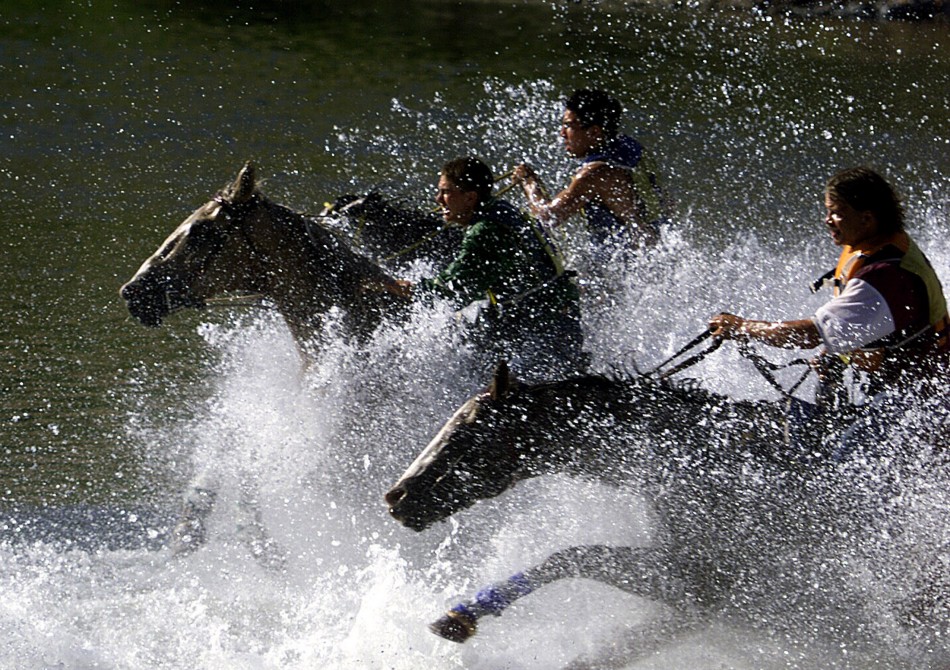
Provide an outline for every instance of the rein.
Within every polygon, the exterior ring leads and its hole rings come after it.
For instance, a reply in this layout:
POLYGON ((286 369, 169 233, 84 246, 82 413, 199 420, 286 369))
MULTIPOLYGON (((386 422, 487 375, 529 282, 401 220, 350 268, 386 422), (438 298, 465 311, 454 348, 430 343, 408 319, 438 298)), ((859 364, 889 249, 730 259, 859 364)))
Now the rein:
MULTIPOLYGON (((243 224, 243 220, 237 220, 234 215, 249 211, 252 204, 257 204, 259 201, 257 195, 253 196, 245 202, 237 205, 225 198, 223 194, 219 193, 212 198, 212 201, 217 203, 235 226, 250 250, 253 257, 258 258, 258 265, 262 265, 259 259, 261 255, 248 234, 243 224)), ((223 246, 223 243, 214 251, 219 252, 223 246)))
POLYGON ((756 369, 767 382, 781 394, 787 398, 791 398, 795 392, 812 371, 809 360, 804 358, 798 358, 783 364, 775 364, 753 351, 749 343, 737 339, 736 343, 739 351, 742 356, 752 362, 756 369), (797 381, 787 390, 782 387, 772 373, 776 371, 790 367, 796 365, 804 365, 809 366, 797 381))
MULTIPOLYGON (((264 255, 256 246, 238 216, 250 210, 251 206, 260 203, 259 196, 255 194, 244 203, 236 204, 226 198, 223 193, 219 192, 212 197, 211 201, 217 203, 241 236, 248 248, 252 257, 256 262, 259 276, 266 276, 264 269, 264 263, 261 259, 264 255)), ((205 266, 209 263, 223 250, 226 239, 224 234, 220 234, 215 241, 214 246, 206 257, 205 266)), ((220 305, 227 305, 226 299, 218 299, 220 305)), ((243 298, 261 298, 252 294, 243 298)), ((247 303, 247 306, 253 306, 253 303, 247 303)))
POLYGON ((720 347, 723 341, 721 338, 713 338, 711 343, 703 350, 682 361, 666 371, 661 370, 692 349, 711 337, 711 331, 705 330, 685 345, 678 351, 651 370, 643 375, 649 377, 654 376, 658 379, 665 379, 680 371, 697 363, 720 347))
POLYGON ((225 307, 229 308, 238 307, 252 307, 264 309, 274 309, 273 305, 265 302, 265 296, 262 294, 241 294, 232 296, 224 296, 204 299, 204 307, 225 307))
MULTIPOLYGON (((809 360, 804 358, 796 359, 783 364, 775 364, 753 351, 749 344, 741 340, 736 340, 737 347, 741 355, 752 363, 763 378, 784 397, 791 398, 812 371, 809 360), (796 365, 804 365, 809 366, 798 380, 787 391, 776 379, 773 372, 796 365)), ((719 348, 724 340, 720 338, 713 338, 706 348, 683 360, 667 370, 662 369, 713 336, 708 329, 694 338, 675 353, 655 367, 652 371, 643 374, 647 377, 654 377, 660 380, 665 379, 682 370, 694 365, 719 348)))

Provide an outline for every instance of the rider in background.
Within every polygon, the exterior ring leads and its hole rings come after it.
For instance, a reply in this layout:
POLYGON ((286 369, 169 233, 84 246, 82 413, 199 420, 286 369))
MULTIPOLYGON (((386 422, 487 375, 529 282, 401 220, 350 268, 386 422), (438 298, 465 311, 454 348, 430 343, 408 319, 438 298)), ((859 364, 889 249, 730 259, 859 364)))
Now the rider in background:
MULTIPOLYGON (((825 415, 840 416, 848 406, 842 390, 845 365, 863 372, 867 380, 866 394, 875 410, 899 410, 915 397, 924 398, 935 388, 944 393, 940 379, 950 366, 950 321, 941 284, 928 260, 904 230, 904 209, 888 181, 866 166, 841 171, 829 180, 825 189, 826 225, 835 244, 842 248, 837 267, 821 279, 833 281, 833 298, 808 318, 779 322, 752 320, 726 313, 713 317, 708 325, 713 336, 729 339, 752 340, 779 347, 810 349, 824 345, 815 363, 820 375, 819 408, 825 415)), ((857 426, 868 437, 887 429, 887 411, 878 411, 857 426)), ((834 456, 843 457, 850 447, 844 444, 834 456)))
POLYGON ((646 149, 633 137, 618 132, 623 108, 615 98, 600 90, 578 89, 567 99, 561 123, 560 135, 569 154, 582 160, 582 164, 567 187, 548 201, 541 181, 530 165, 521 163, 512 173, 512 180, 522 185, 531 213, 550 226, 559 226, 575 213, 584 210, 591 240, 596 250, 617 245, 635 248, 655 244, 659 238, 659 226, 666 220, 668 207, 665 195, 658 181, 656 164, 646 149))
POLYGON ((514 206, 492 196, 494 179, 488 166, 477 158, 465 157, 446 162, 441 171, 436 199, 446 222, 461 226, 465 232, 456 255, 437 276, 414 285, 405 280, 398 280, 386 289, 399 295, 409 296, 418 291, 437 293, 450 299, 475 322, 471 332, 478 346, 492 354, 492 365, 500 355, 512 359, 513 367, 523 374, 539 374, 547 376, 578 371, 579 361, 583 360, 578 292, 568 273, 564 273, 556 250, 541 229, 530 221, 514 206))

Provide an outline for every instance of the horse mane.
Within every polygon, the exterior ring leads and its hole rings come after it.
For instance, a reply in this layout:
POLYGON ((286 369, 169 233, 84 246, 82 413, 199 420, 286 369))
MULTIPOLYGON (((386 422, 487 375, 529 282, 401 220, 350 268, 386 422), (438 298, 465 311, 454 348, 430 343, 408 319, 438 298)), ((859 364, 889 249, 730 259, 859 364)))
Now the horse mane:
POLYGON ((372 259, 352 247, 350 241, 344 234, 321 221, 320 217, 312 216, 275 202, 263 193, 261 186, 267 180, 258 180, 254 171, 241 172, 240 177, 220 191, 221 196, 235 207, 240 207, 255 202, 275 213, 274 220, 281 223, 299 227, 298 233, 302 242, 311 253, 311 257, 317 258, 321 251, 332 248, 339 253, 344 261, 358 266, 369 278, 376 279, 389 276, 385 269, 381 267, 372 259))
POLYGON ((559 393, 569 388, 578 388, 587 387, 606 392, 615 391, 626 391, 646 383, 653 384, 659 389, 678 395, 701 396, 705 399, 720 401, 729 401, 728 397, 706 389, 699 380, 692 378, 659 378, 637 371, 632 373, 625 369, 613 367, 606 372, 578 375, 556 380, 544 381, 534 384, 527 384, 513 380, 512 388, 526 391, 530 390, 532 394, 545 395, 551 392, 559 393))

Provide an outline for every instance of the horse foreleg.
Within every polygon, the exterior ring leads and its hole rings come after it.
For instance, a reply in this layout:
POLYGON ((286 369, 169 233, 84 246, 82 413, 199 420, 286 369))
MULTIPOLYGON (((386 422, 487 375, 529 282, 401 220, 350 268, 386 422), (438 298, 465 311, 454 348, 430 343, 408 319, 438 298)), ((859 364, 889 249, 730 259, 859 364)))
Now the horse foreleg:
POLYGON ((256 480, 250 477, 241 481, 238 505, 237 529, 238 536, 242 538, 252 555, 262 567, 273 570, 277 570, 283 567, 287 558, 286 552, 269 533, 264 521, 263 512, 259 498, 259 487, 256 480))
POLYGON ((170 530, 168 543, 173 555, 186 555, 193 552, 203 545, 207 538, 207 520, 214 508, 217 496, 217 483, 201 477, 190 489, 183 503, 182 508, 175 526, 170 530))
POLYGON ((488 614, 498 616, 517 600, 545 585, 566 578, 588 578, 614 586, 632 594, 668 602, 680 599, 685 591, 681 580, 667 568, 668 563, 658 549, 649 547, 613 547, 601 545, 574 546, 553 554, 540 564, 487 587, 478 592, 472 600, 457 604, 430 626, 430 630, 447 639, 461 643, 476 633, 478 620, 488 614))

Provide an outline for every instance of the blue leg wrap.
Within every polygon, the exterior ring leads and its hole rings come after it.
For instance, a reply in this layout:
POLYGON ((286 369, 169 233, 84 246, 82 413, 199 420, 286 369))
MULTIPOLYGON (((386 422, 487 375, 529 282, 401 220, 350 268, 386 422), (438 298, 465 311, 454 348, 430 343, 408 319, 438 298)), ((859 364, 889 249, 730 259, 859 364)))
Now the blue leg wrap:
POLYGON ((497 616, 517 599, 532 592, 533 588, 522 573, 517 573, 501 584, 488 586, 476 594, 474 604, 482 614, 492 614, 497 616))

